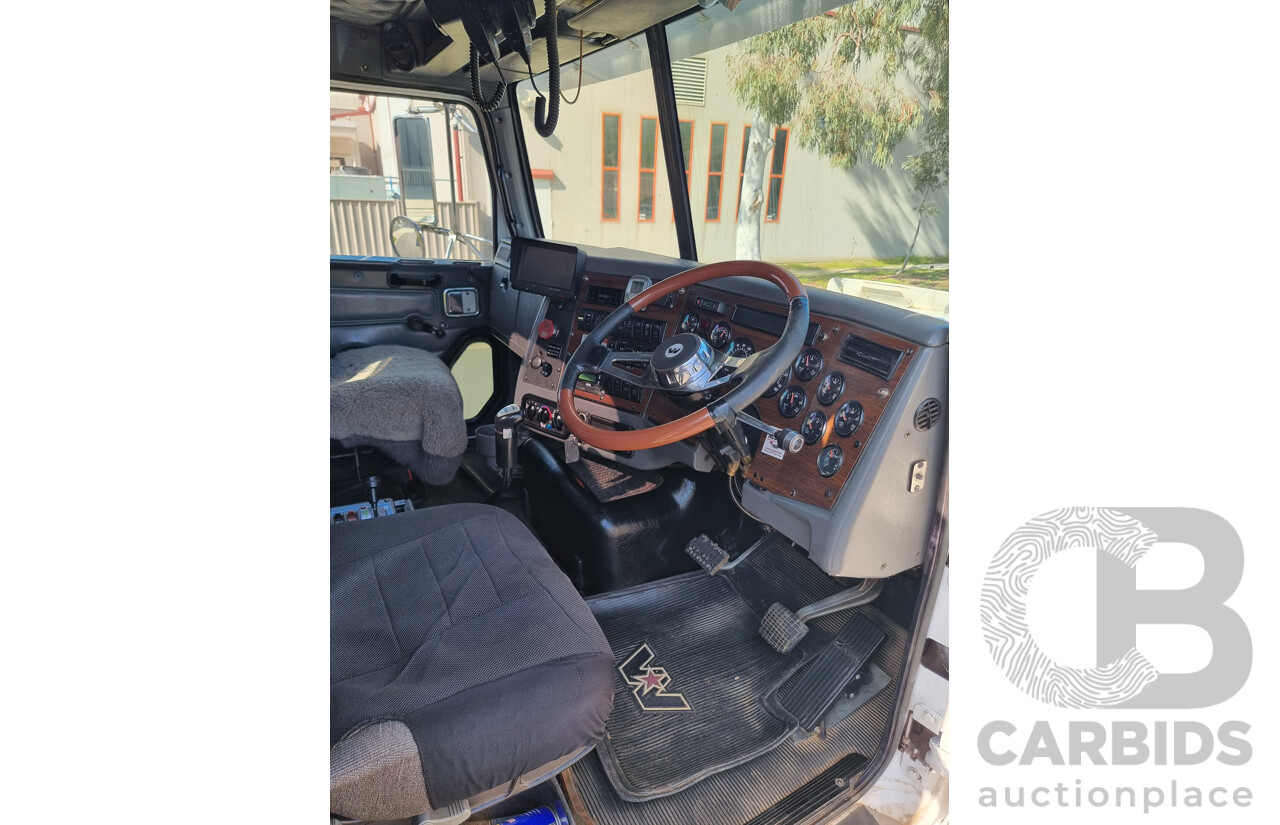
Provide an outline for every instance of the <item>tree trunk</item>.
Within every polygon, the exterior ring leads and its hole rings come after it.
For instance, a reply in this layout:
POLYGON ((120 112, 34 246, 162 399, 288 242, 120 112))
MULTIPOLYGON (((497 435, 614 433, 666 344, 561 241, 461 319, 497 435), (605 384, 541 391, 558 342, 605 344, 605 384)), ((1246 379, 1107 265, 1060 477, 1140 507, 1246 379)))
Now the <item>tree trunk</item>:
POLYGON ((918 216, 917 225, 912 239, 899 270, 895 273, 895 277, 899 277, 905 271, 918 238, 925 214, 924 211, 925 201, 924 199, 916 210, 918 216))
POLYGON ((740 201, 737 216, 736 247, 736 257, 741 260, 761 260, 761 229, 766 197, 764 187, 766 160, 774 143, 770 124, 765 121, 759 113, 753 113, 751 128, 743 171, 740 201))

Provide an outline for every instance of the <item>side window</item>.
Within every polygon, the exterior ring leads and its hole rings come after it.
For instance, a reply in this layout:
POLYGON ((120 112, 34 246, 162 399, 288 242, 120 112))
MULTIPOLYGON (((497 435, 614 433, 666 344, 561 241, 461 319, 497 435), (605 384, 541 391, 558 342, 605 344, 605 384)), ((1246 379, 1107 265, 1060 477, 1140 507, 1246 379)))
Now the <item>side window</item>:
POLYGON ((769 177, 768 198, 765 218, 766 222, 777 222, 779 218, 786 159, 789 129, 779 127, 775 132, 774 145, 772 152, 772 163, 769 177))
POLYGON ((638 222, 653 222, 655 213, 655 188, 657 133, 658 120, 654 117, 641 117, 640 144, 638 222))
POLYGON ((736 222, 740 209, 742 192, 747 154, 747 148, 749 143, 751 127, 748 125, 743 127, 742 135, 740 159, 740 169, 738 179, 738 193, 734 211, 734 217, 736 222))
POLYGON ((603 116, 602 138, 602 221, 619 221, 620 167, 620 115, 606 112, 603 116))
POLYGON ((428 257, 441 259, 486 260, 494 256, 492 190, 484 147, 471 109, 459 104, 416 98, 330 91, 330 255, 394 256, 389 234, 392 218, 406 215, 422 227, 428 257))
POLYGON ((711 123, 711 141, 709 150, 707 196, 705 218, 709 223, 719 221, 722 196, 722 185, 725 141, 727 124, 723 123, 711 123))

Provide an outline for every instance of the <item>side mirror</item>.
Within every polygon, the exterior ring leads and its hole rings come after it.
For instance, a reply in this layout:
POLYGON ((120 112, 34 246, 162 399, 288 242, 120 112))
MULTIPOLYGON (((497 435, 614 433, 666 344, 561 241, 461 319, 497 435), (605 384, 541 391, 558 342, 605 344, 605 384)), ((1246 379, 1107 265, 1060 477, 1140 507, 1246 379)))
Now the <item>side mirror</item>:
POLYGON ((425 242, 421 229, 417 223, 408 217, 401 215, 393 218, 390 225, 390 240, 397 257, 404 259, 426 258, 425 242))

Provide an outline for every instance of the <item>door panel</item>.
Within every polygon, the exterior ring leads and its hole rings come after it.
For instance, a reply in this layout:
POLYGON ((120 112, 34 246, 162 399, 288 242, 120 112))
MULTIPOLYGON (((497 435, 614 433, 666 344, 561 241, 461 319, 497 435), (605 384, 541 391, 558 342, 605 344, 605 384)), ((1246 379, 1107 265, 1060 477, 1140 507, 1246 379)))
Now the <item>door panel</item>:
POLYGON ((468 339, 487 335, 489 330, 488 313, 491 269, 488 265, 457 262, 442 262, 417 268, 408 276, 398 278, 398 260, 390 258, 362 257, 358 258, 332 257, 331 262, 330 329, 331 354, 356 347, 383 345, 413 346, 435 353, 448 364, 460 353, 468 339), (475 314, 462 316, 448 314, 445 304, 445 294, 448 290, 474 289, 475 314), (432 285, 423 286, 412 282, 419 278, 432 285))

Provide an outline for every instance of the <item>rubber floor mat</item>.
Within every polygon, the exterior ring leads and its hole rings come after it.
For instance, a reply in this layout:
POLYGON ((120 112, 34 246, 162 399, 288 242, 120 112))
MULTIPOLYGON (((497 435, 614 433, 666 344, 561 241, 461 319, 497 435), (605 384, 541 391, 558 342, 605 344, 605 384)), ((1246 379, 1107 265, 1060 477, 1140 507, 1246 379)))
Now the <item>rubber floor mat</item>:
MULTIPOLYGON (((785 803, 789 796, 851 754, 873 755, 882 743, 888 729, 897 684, 896 675, 905 652, 906 632, 869 606, 854 609, 871 619, 889 634, 887 640, 872 657, 872 663, 891 676, 888 684, 855 712, 827 729, 825 737, 791 738, 751 761, 709 776, 678 793, 638 803, 621 799, 602 768, 603 758, 598 751, 588 755, 563 774, 574 810, 598 825, 653 825, 657 823, 695 823, 699 825, 739 825, 756 817, 772 822, 776 806, 785 803)), ((820 617, 815 623, 827 623, 831 617, 820 617)), ((841 613, 834 624, 831 630, 838 630, 841 613)))
POLYGON ((757 635, 758 618, 725 578, 699 571, 588 600, 615 654, 615 698, 604 741, 597 748, 603 766, 619 796, 634 803, 678 792, 704 777, 750 760, 786 740, 796 725, 772 715, 760 700, 803 662, 801 655, 780 655, 757 635))
MULTIPOLYGON (((701 572, 589 600, 616 654, 622 649, 602 614, 623 612, 620 605, 605 609, 610 599, 640 599, 641 592, 679 583, 687 606, 675 613, 691 636, 703 619, 688 599, 714 594, 716 610, 708 610, 708 617, 732 604, 721 584, 729 583, 738 595, 736 611, 745 606, 752 619, 741 631, 783 663, 778 670, 789 686, 805 674, 795 666, 835 636, 855 612, 869 618, 889 635, 871 660, 889 678, 859 708, 829 725, 825 738, 793 732, 759 754, 717 771, 704 771, 678 792, 651 796, 640 802, 623 796, 618 786, 615 739, 609 739, 562 775, 575 809, 599 825, 651 825, 655 823, 697 823, 701 825, 737 825, 762 814, 850 754, 873 754, 885 735, 896 687, 895 675, 905 651, 906 632, 870 605, 813 619, 808 637, 786 658, 775 652, 755 634, 759 619, 774 600, 792 610, 831 595, 854 582, 829 577, 780 534, 765 535, 757 546, 713 578, 701 572)), ((699 699, 689 687, 727 669, 719 653, 690 676, 681 672, 682 663, 673 664, 659 644, 657 632, 668 628, 658 592, 649 593, 649 605, 664 619, 648 623, 637 615, 629 618, 641 629, 630 631, 635 645, 616 661, 619 666, 646 640, 655 656, 648 664, 668 693, 679 693, 695 708, 699 699), (638 640, 646 627, 656 630, 638 640)), ((717 756, 714 745, 727 731, 711 730, 709 739, 699 743, 676 736, 644 751, 655 762, 681 759, 685 774, 707 766, 695 762, 717 756), (696 747, 703 751, 700 757, 684 759, 686 751, 696 747)), ((608 737, 624 711, 634 718, 638 701, 632 690, 621 691, 622 674, 615 672, 615 707, 607 729, 608 737)), ((754 717, 761 726, 786 723, 754 717)), ((768 715, 753 701, 751 714, 768 715)), ((668 711, 672 719, 688 712, 668 711)))
POLYGON ((649 492, 662 486, 663 476, 655 470, 636 470, 621 467, 612 463, 583 456, 577 461, 567 465, 602 504, 649 492))

